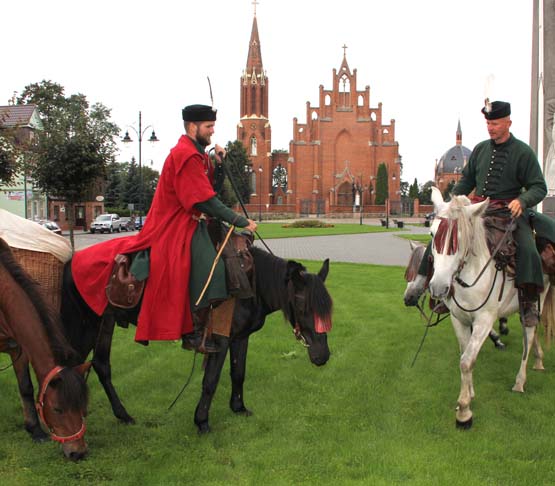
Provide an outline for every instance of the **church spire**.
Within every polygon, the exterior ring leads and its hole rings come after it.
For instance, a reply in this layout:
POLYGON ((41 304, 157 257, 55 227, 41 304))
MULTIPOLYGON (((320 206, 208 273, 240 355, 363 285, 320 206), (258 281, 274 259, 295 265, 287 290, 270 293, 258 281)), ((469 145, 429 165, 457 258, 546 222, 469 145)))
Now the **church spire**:
POLYGON ((258 32, 257 19, 255 14, 253 21, 247 61, 247 67, 246 71, 251 73, 254 68, 257 72, 261 72, 263 68, 259 36, 258 32))
POLYGON ((257 0, 253 0, 254 14, 248 52, 247 62, 241 78, 241 117, 249 116, 268 117, 268 80, 263 67, 260 41, 257 22, 256 11, 257 0))
POLYGON ((456 134, 456 145, 462 145, 462 132, 461 127, 460 120, 459 118, 456 134))

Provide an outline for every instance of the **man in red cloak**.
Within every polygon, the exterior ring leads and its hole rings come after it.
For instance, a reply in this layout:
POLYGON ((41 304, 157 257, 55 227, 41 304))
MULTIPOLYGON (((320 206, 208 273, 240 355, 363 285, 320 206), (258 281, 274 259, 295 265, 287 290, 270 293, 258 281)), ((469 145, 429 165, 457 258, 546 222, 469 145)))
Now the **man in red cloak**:
MULTIPOLYGON (((184 347, 198 349, 201 341, 198 328, 194 330, 191 308, 189 289, 192 261, 202 260, 196 255, 190 255, 193 238, 202 241, 207 231, 205 217, 213 217, 254 232, 257 223, 236 213, 221 203, 217 197, 212 185, 215 170, 204 148, 210 145, 216 121, 216 111, 205 105, 189 105, 182 112, 186 134, 181 137, 166 159, 148 216, 141 232, 136 235, 110 240, 76 252, 72 261, 72 273, 78 291, 89 306, 97 315, 102 315, 108 303, 105 291, 117 254, 130 254, 149 249, 149 269, 137 325, 135 340, 143 343, 152 340, 177 340, 185 336, 184 347)), ((212 299, 225 298, 221 289, 226 287, 221 277, 213 278, 213 284, 220 287, 219 295, 211 295, 212 299)), ((214 352, 218 350, 212 342, 205 342, 206 352, 214 352)), ((223 149, 216 144, 216 154, 224 153, 223 149)), ((216 255, 213 247, 208 250, 210 255, 216 255)), ((204 283, 208 275, 195 277, 202 278, 204 283)), ((210 287, 206 294, 210 296, 210 287)))

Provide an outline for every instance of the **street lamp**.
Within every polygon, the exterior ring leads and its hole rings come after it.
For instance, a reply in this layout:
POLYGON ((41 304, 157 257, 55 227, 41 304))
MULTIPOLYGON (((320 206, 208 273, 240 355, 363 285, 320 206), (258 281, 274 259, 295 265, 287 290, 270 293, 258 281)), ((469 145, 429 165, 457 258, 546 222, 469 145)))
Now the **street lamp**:
POLYGON ((262 177, 263 169, 261 165, 260 164, 258 169, 259 173, 259 221, 262 221, 261 208, 262 210, 262 177))
MULTIPOLYGON (((139 146, 139 173, 140 179, 139 184, 139 204, 141 210, 139 214, 140 222, 140 228, 142 228, 143 221, 142 218, 142 213, 145 209, 143 205, 143 188, 142 165, 142 142, 144 134, 148 128, 152 128, 151 125, 146 126, 143 130, 142 125, 142 114, 139 110, 139 120, 138 131, 133 126, 129 126, 136 134, 138 138, 139 146)), ((133 141, 129 135, 129 133, 127 129, 125 135, 122 140, 125 144, 133 142, 133 141)), ((154 129, 153 128, 151 135, 148 140, 150 142, 158 142, 159 140, 156 136, 154 129)))

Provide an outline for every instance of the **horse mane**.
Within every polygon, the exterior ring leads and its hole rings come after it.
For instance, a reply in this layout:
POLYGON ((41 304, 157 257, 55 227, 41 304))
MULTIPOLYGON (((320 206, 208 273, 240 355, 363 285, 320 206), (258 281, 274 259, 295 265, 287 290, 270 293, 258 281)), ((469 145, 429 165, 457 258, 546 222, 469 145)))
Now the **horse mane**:
POLYGON ((59 316, 55 312, 45 301, 43 296, 40 291, 39 284, 33 280, 20 264, 16 261, 9 247, 6 242, 0 238, 0 262, 25 293, 36 310, 40 320, 44 326, 54 358, 57 364, 64 364, 70 360, 75 358, 75 352, 65 337, 59 316))
POLYGON ((288 289, 288 285, 290 278, 290 263, 296 264, 301 272, 306 286, 306 295, 305 308, 310 309, 319 316, 323 318, 331 317, 332 311, 332 300, 321 278, 317 275, 307 272, 306 267, 291 260, 286 260, 271 254, 260 248, 253 246, 248 248, 254 259, 256 271, 256 280, 257 292, 263 291, 268 294, 266 299, 272 302, 277 302, 286 319, 290 320, 292 307, 291 302, 294 297, 288 289))
POLYGON ((470 200, 465 196, 453 196, 449 205, 446 216, 457 221, 459 233, 459 249, 462 255, 471 253, 477 256, 490 254, 487 244, 486 232, 482 217, 468 218, 463 210, 463 208, 471 204, 470 200))

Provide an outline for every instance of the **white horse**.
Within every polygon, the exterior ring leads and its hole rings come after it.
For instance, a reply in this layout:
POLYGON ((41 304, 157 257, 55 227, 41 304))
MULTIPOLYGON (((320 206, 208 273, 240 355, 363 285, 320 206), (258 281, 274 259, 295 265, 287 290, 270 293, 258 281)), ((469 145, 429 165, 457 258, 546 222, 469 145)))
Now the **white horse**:
MULTIPOLYGON (((459 343, 460 353, 461 386, 456 413, 457 427, 469 428, 472 424, 471 400, 475 397, 472 372, 479 352, 497 319, 510 316, 519 310, 518 295, 512 278, 504 278, 496 268, 487 245, 485 229, 482 216, 489 204, 489 200, 474 204, 465 196, 454 196, 450 202, 444 202, 441 192, 432 186, 432 200, 435 207, 436 217, 431 229, 433 239, 432 252, 434 263, 434 272, 428 286, 433 299, 442 299, 450 310, 452 324, 459 343)), ((523 392, 526 379, 526 368, 529 355, 529 344, 533 344, 536 359, 534 369, 543 370, 543 353, 534 327, 523 327, 524 352, 512 391, 523 392)), ((551 291, 548 277, 544 275, 544 291, 540 298, 541 307, 549 294, 546 304, 552 305, 555 297, 551 291)))

